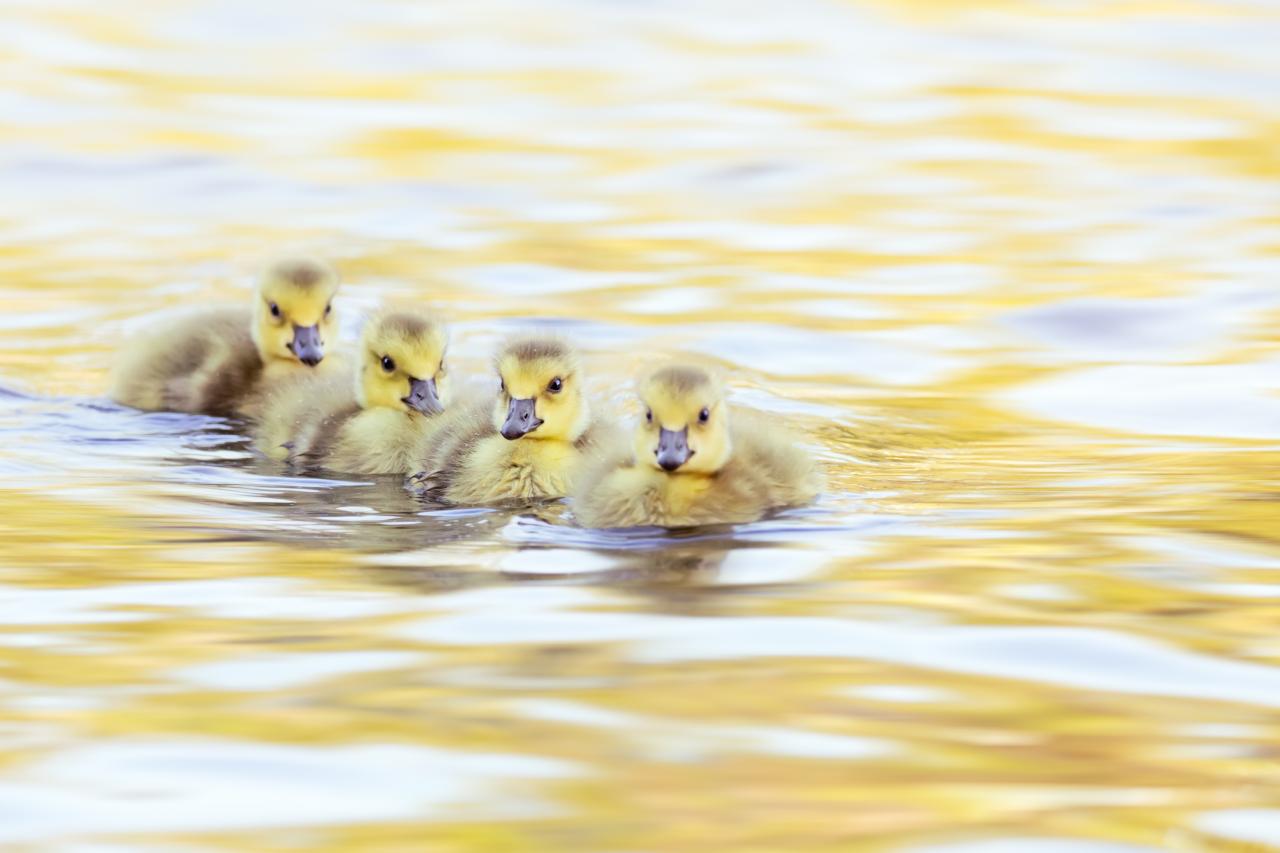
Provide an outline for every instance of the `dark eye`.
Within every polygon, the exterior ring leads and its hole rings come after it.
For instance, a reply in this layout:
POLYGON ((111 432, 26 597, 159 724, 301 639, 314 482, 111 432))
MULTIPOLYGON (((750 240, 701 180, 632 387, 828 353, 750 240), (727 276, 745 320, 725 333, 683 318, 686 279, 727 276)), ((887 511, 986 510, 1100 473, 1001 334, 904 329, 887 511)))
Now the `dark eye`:
POLYGON ((548 384, 548 390, 553 393, 557 393, 561 391, 563 387, 563 380, 557 376, 548 384))
POLYGON ((710 413, 709 409, 704 407, 699 414, 699 422, 704 424, 708 422, 710 418, 710 413))
POLYGON ((504 380, 500 380, 500 392, 505 394, 506 393, 506 389, 505 382, 504 380))
POLYGON ((653 423, 653 414, 652 410, 646 410, 646 419, 648 423, 653 423))
POLYGON ((279 318, 281 314, 278 304, 274 302, 269 302, 269 309, 273 317, 279 318))
POLYGON ((330 314, 332 310, 332 306, 331 304, 327 304, 325 308, 325 316, 331 315, 330 314))
POLYGON ((390 356, 384 355, 381 359, 381 364, 383 369, 388 372, 395 370, 396 365, 394 360, 390 356))

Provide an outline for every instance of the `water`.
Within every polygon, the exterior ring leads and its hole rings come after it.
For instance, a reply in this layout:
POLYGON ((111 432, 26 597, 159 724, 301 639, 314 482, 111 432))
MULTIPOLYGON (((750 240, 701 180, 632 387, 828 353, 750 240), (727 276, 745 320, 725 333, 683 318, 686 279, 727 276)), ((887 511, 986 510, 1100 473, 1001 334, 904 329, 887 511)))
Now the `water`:
POLYGON ((1063 853, 1280 848, 1280 256, 1275 208, 1280 196, 1280 9, 1268 2, 795 2, 771 10, 727 3, 553 2, 452 4, 44 1, 7 3, 0 33, 0 221, 0 846, 16 850, 871 850, 1063 853), (393 481, 298 479, 253 454, 235 422, 123 410, 103 400, 107 365, 121 337, 164 308, 246 299, 253 269, 277 252, 317 249, 342 269, 345 326, 384 297, 431 300, 453 318, 459 369, 480 374, 499 335, 535 324, 561 329, 586 349, 600 406, 634 412, 625 383, 658 354, 699 353, 720 361, 737 399, 794 422, 823 461, 830 489, 817 505, 742 527, 673 535, 585 533, 566 524, 564 509, 424 511, 393 481))

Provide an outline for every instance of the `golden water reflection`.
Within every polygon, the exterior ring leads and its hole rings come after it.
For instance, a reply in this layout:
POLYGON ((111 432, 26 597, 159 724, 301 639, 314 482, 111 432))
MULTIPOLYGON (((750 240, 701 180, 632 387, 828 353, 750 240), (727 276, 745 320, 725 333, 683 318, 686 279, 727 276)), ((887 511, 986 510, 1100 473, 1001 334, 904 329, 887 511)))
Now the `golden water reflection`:
POLYGON ((1280 392, 1276 10, 1266 3, 799 2, 768 12, 733 4, 475 3, 469 5, 135 2, 127 9, 71 1, 10 4, 0 40, 5 120, 0 132, 0 783, 0 845, 7 849, 410 850, 1219 850, 1280 848, 1280 392), (453 317, 459 367, 480 374, 495 339, 538 318, 584 346, 602 405, 628 410, 626 381, 658 354, 689 352, 720 361, 737 399, 795 421, 826 465, 831 489, 816 506, 739 528, 671 535, 579 532, 555 505, 522 512, 424 509, 393 482, 299 479, 255 456, 233 422, 122 410, 101 400, 118 338, 163 308, 244 298, 255 265, 291 248, 332 256, 349 283, 339 300, 350 334, 360 312, 391 296, 431 300, 453 317))

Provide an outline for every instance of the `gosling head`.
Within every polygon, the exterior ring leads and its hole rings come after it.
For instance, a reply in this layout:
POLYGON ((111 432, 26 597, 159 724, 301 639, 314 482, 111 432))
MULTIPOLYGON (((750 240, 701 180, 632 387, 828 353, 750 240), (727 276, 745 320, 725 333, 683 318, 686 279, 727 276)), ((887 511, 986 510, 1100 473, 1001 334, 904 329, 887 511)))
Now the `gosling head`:
POLYGON ((728 462, 732 450, 728 421, 729 413, 722 385, 712 374, 701 368, 677 365, 662 368, 646 377, 640 384, 640 396, 645 406, 645 413, 636 430, 634 449, 640 464, 649 464, 668 473, 714 474, 728 462))
POLYGON ((501 390, 493 413, 494 426, 508 440, 525 439, 576 441, 587 430, 589 413, 582 387, 582 372, 577 354, 568 344, 553 337, 514 338, 499 350, 496 361, 501 390))
POLYGON ((361 367, 357 382, 357 398, 363 408, 382 407, 401 410, 411 414, 435 415, 443 411, 448 390, 445 363, 447 332, 442 322, 428 312, 412 308, 392 308, 381 312, 368 322, 361 338, 361 367))
POLYGON ((299 362, 308 366, 318 365, 325 356, 325 343, 334 329, 336 320, 331 303, 338 286, 337 274, 328 266, 309 257, 278 261, 266 270, 259 282, 255 298, 253 332, 255 343, 265 363, 274 360, 299 362))

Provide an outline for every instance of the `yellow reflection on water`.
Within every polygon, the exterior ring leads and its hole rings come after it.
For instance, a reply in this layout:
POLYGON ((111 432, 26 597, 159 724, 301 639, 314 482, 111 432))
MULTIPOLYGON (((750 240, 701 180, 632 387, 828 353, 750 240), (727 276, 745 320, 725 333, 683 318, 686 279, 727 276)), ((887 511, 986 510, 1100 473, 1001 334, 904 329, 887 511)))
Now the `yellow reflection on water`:
POLYGON ((1280 396, 1277 61, 1280 16, 1266 3, 801 2, 771 11, 731 4, 481 3, 475 5, 132 2, 126 10, 73 1, 12 4, 3 16, 0 237, 0 846, 24 851, 96 842, 128 849, 271 850, 1245 850, 1279 846, 1280 396), (431 300, 453 317, 459 366, 482 377, 495 339, 538 320, 576 339, 588 353, 600 406, 630 412, 626 382, 657 356, 686 352, 718 360, 738 400, 795 421, 826 465, 831 489, 815 507, 741 528, 668 536, 578 532, 557 505, 520 513, 424 510, 395 483, 299 479, 254 456, 234 423, 122 411, 100 399, 116 342, 149 314, 184 305, 242 300, 261 260, 297 248, 323 252, 343 270, 346 329, 383 297, 431 300))

